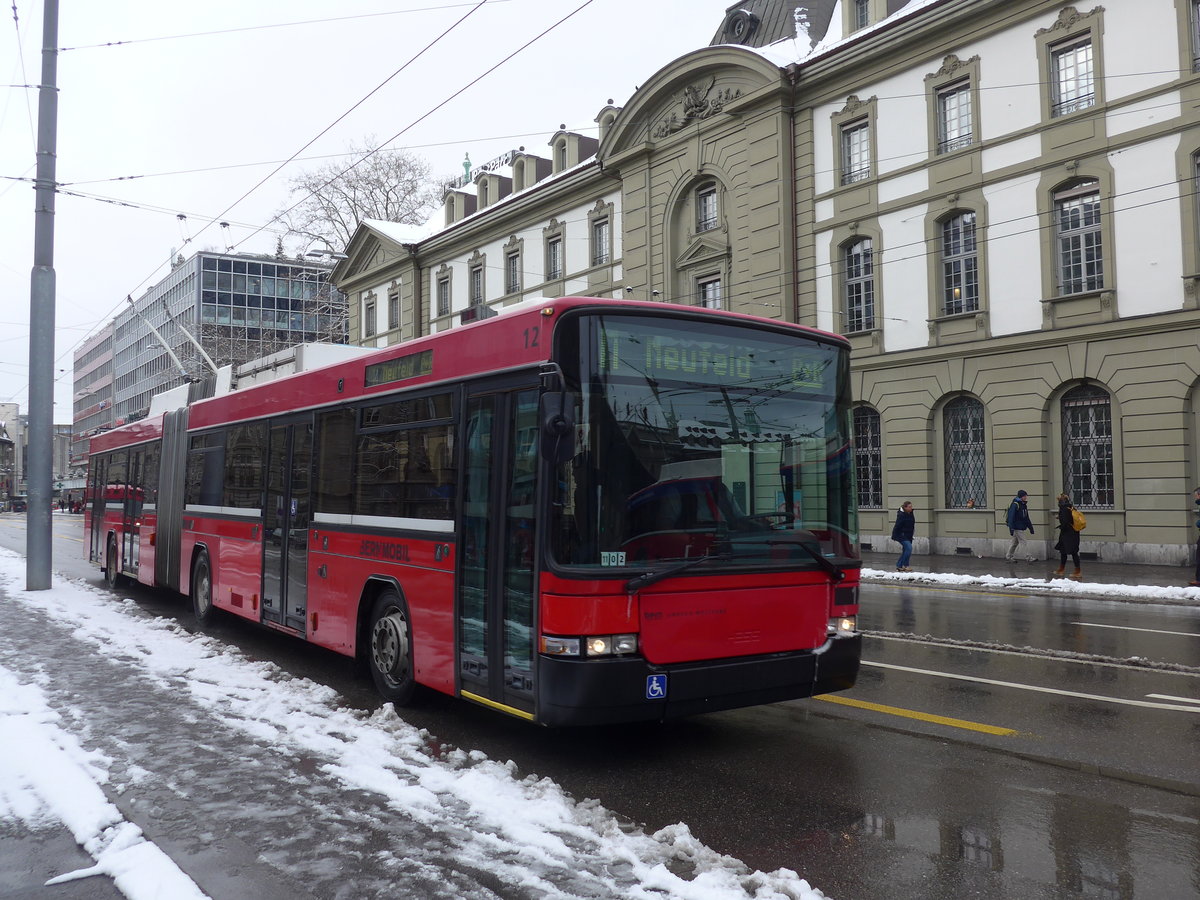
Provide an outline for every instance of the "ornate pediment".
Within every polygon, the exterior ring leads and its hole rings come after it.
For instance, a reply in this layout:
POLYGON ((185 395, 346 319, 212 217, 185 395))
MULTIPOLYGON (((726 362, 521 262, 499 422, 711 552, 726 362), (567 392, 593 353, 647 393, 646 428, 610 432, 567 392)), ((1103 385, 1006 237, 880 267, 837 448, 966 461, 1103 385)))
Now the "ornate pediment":
POLYGON ((357 247, 352 244, 348 274, 351 278, 357 275, 406 260, 409 256, 403 248, 382 239, 368 230, 357 247))
POLYGON ((946 79, 952 77, 962 70, 969 69, 980 61, 978 54, 967 60, 962 60, 955 54, 951 53, 945 57, 941 67, 935 72, 925 76, 926 81, 946 79))
POLYGON ((730 252, 728 244, 714 240, 711 234, 693 238, 676 258, 675 264, 677 268, 685 268, 698 263, 709 262, 717 258, 728 256, 730 252))
POLYGON ((652 128, 653 139, 661 139, 677 132, 693 122, 703 120, 721 113, 727 105, 743 96, 741 87, 728 86, 721 88, 716 88, 717 76, 709 76, 699 83, 686 86, 681 93, 675 96, 670 107, 652 128))
POLYGON ((1037 37, 1057 31, 1071 31, 1082 21, 1092 17, 1104 11, 1103 7, 1099 6, 1086 13, 1081 13, 1073 6, 1067 6, 1061 10, 1055 22, 1047 28, 1039 29, 1036 33, 1037 37))

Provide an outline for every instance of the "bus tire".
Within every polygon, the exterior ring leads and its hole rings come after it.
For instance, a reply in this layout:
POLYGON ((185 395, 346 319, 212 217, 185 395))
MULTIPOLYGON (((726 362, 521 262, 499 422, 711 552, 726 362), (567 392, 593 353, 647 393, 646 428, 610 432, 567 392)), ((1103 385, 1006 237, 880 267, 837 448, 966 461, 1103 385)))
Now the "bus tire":
POLYGON ((378 692, 386 700, 398 705, 405 705, 411 701, 416 687, 413 670, 411 627, 406 604, 398 592, 391 587, 381 592, 374 601, 368 630, 366 660, 378 692))
POLYGON ((108 538, 105 561, 105 568, 104 572, 105 582, 108 588, 114 590, 122 586, 126 580, 120 571, 120 562, 115 535, 110 534, 108 538))
POLYGON ((212 595, 212 577, 211 566, 207 553, 202 550, 198 555, 193 565, 190 586, 190 593, 195 618, 198 623, 204 624, 210 620, 214 611, 212 595))

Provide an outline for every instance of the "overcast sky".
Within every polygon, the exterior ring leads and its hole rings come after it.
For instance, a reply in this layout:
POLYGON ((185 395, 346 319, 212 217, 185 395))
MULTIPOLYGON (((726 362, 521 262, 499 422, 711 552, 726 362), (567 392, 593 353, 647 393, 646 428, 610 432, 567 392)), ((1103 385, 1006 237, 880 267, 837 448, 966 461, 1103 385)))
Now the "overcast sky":
MULTIPOLYGON (((594 117, 610 97, 621 106, 639 84, 673 59, 708 44, 733 0, 399 0, 290 0, 212 0, 200 5, 158 0, 60 0, 57 81, 59 89, 55 266, 57 278, 55 422, 71 422, 71 353, 80 341, 115 314, 127 295, 138 296, 165 274, 171 254, 235 246, 245 252, 273 252, 277 234, 271 217, 290 203, 286 181, 369 135, 425 156, 439 176, 461 175, 464 153, 477 165, 519 146, 547 156, 546 142, 559 126, 594 134, 594 117), (516 55, 473 86, 467 87, 515 51, 516 55), (299 152, 298 159, 272 175, 278 165, 299 152)), ((17 402, 27 413, 29 297, 33 242, 37 90, 41 67, 43 0, 17 0, 6 5, 0 54, 0 281, 0 402, 17 402)))

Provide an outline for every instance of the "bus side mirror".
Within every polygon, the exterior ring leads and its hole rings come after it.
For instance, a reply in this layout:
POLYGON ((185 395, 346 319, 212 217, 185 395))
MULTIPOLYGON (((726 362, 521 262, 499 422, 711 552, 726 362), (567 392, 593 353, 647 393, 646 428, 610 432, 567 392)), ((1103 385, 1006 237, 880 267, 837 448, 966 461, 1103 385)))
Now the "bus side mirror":
POLYGON ((566 392, 548 392, 541 395, 540 408, 540 418, 542 433, 542 454, 550 462, 557 465, 565 462, 574 456, 574 435, 575 431, 574 410, 572 395, 566 392))

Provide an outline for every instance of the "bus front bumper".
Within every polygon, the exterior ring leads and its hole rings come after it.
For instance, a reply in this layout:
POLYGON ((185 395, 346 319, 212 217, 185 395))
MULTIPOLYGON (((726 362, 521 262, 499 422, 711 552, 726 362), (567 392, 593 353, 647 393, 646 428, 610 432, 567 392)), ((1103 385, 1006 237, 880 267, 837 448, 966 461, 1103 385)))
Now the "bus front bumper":
POLYGON ((703 713, 783 701, 848 689, 855 684, 860 666, 862 635, 855 634, 834 638, 817 650, 657 666, 640 657, 581 660, 576 658, 540 656, 538 660, 538 702, 536 718, 540 724, 555 726, 599 725, 623 722, 660 721, 703 713))

